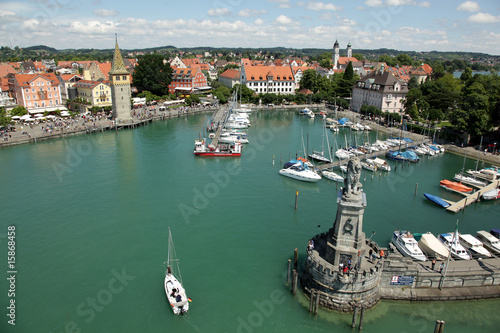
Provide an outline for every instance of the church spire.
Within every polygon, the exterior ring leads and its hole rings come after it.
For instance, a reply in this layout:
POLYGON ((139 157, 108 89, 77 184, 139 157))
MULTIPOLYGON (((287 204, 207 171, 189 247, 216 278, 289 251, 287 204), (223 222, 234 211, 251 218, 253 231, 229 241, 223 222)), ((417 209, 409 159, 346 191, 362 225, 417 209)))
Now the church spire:
POLYGON ((120 50, 118 46, 117 37, 116 32, 115 35, 115 49, 113 59, 112 67, 110 71, 109 70, 109 74, 129 74, 128 70, 126 68, 122 58, 120 50))

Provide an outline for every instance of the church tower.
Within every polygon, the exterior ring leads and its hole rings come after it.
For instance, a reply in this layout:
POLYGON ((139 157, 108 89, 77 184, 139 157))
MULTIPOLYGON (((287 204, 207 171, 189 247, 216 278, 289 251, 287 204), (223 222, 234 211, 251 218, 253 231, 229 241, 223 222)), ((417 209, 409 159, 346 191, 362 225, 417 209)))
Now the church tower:
POLYGON ((349 42, 347 46, 347 57, 352 57, 352 50, 350 42, 349 42))
POLYGON ((115 35, 116 41, 112 67, 109 73, 109 78, 111 89, 111 93, 113 112, 113 117, 116 121, 123 122, 132 122, 131 113, 131 89, 130 74, 125 66, 119 49, 116 36, 115 35))
POLYGON ((336 40, 333 48, 334 50, 332 58, 333 65, 333 69, 337 69, 338 62, 340 57, 339 46, 339 44, 337 40, 336 40))

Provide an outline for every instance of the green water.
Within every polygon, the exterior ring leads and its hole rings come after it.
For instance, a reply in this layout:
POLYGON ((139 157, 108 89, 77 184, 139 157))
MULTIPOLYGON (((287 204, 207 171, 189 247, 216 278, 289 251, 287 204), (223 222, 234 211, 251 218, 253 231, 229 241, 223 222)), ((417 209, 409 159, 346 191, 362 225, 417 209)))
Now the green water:
MULTIPOLYGON (((1 214, 0 229, 1 266, 7 278, 7 225, 16 226, 16 327, 9 325, 5 314, 0 324, 0 332, 300 332, 308 330, 320 332, 350 332, 351 316, 322 311, 315 318, 307 312, 308 300, 300 293, 294 297, 289 293, 286 278, 287 261, 298 246, 300 262, 304 260, 304 249, 310 237, 331 227, 336 213, 336 183, 324 179, 315 184, 303 183, 278 175, 281 164, 302 150, 301 131, 305 141, 319 150, 322 143, 322 126, 320 120, 310 120, 291 112, 274 111, 251 115, 255 124, 248 132, 251 143, 245 146, 242 158, 211 159, 192 156, 193 144, 209 117, 202 115, 159 122, 137 129, 77 136, 2 149, 0 153, 1 214), (172 230, 185 287, 193 300, 187 317, 174 316, 166 300, 163 288, 164 265, 167 255, 168 225, 172 230), (295 194, 299 190, 298 210, 294 210, 295 194)), ((447 154, 422 160, 419 164, 402 167, 391 173, 367 173, 364 184, 368 205, 365 211, 364 232, 382 245, 387 245, 395 228, 437 233, 451 231, 459 217, 461 232, 467 233, 499 226, 500 202, 481 202, 454 216, 424 200, 422 191, 453 199, 460 198, 438 187, 439 180, 451 177, 463 167, 463 157, 447 154), (418 194, 413 196, 418 181, 418 194)), ((470 302, 430 303, 381 302, 365 314, 364 330, 370 332, 433 332, 436 319, 446 320, 446 332, 497 332, 499 300, 470 302)), ((0 280, 1 306, 7 314, 9 284, 5 278, 0 280)), ((338 134, 328 133, 331 145, 355 138, 342 131, 338 134)), ((366 140, 366 134, 357 133, 356 141, 366 140)), ((476 162, 468 159, 466 168, 475 168, 476 162)), ((372 142, 377 133, 370 133, 372 142)))

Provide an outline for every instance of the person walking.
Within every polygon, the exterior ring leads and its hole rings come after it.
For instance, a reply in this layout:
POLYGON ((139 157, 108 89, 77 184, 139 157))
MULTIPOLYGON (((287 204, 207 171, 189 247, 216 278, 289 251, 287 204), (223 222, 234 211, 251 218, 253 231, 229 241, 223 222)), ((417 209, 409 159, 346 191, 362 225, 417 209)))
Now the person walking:
POLYGON ((439 267, 439 273, 442 273, 443 267, 444 269, 444 265, 442 262, 439 267))
POLYGON ((432 266, 431 267, 432 271, 434 271, 436 263, 436 261, 435 257, 432 261, 432 266))

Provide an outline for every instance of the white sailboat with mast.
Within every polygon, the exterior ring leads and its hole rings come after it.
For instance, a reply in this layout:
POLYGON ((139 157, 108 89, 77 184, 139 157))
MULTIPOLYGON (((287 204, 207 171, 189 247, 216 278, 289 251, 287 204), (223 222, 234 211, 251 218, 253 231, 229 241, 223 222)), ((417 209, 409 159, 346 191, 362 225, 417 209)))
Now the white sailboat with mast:
POLYGON ((184 314, 189 310, 189 303, 190 299, 187 297, 186 292, 183 286, 179 265, 179 260, 177 259, 170 229, 169 226, 168 251, 168 258, 166 263, 167 267, 164 282, 164 288, 171 307, 175 315, 184 314))

